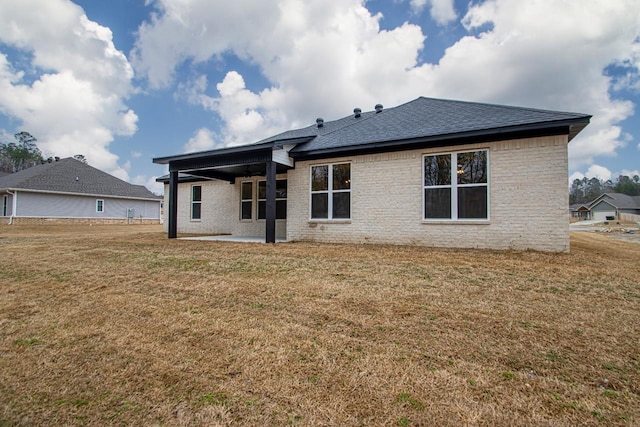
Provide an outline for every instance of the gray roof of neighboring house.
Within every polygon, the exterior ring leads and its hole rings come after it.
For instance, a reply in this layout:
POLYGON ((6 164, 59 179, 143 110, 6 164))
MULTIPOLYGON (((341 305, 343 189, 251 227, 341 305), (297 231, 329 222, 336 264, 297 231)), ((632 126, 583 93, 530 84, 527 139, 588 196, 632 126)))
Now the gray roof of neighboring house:
POLYGON ((628 209, 640 209, 640 196, 630 196, 620 193, 604 193, 589 205, 590 208, 603 201, 617 208, 628 209))
POLYGON ((588 204, 571 204, 570 206, 570 210, 573 211, 577 211, 582 208, 588 209, 588 204))
POLYGON ((41 164, 15 173, 0 177, 0 190, 25 190, 72 194, 83 194, 101 196, 141 199, 161 199, 143 186, 130 184, 73 158, 67 158, 41 164))

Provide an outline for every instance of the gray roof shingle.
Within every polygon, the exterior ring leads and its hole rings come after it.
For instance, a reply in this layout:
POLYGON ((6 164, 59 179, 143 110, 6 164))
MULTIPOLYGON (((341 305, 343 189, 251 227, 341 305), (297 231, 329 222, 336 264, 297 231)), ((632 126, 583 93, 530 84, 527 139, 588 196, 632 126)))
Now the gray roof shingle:
POLYGON ((317 124, 303 128, 290 130, 277 135, 266 138, 257 142, 256 144, 279 141, 279 142, 283 142, 287 140, 301 138, 308 138, 322 136, 330 134, 350 126, 360 123, 366 119, 376 115, 374 111, 361 113, 361 117, 357 118, 353 115, 347 116, 336 120, 324 122, 323 127, 318 127, 317 124))
MULTIPOLYGON (((311 141, 297 146, 292 152, 300 152, 361 146, 388 141, 408 140, 413 138, 448 137, 473 133, 513 129, 536 125, 549 125, 570 121, 589 121, 590 115, 508 106, 421 97, 396 107, 384 110, 379 113, 369 112, 357 120, 352 116, 341 119, 337 122, 350 121, 350 126, 341 126, 334 131, 320 134, 311 141)), ((325 127, 332 126, 330 121, 325 127)))
POLYGON ((640 209, 640 196, 631 196, 620 193, 605 193, 589 204, 591 208, 592 207, 599 202, 603 200, 617 208, 628 209, 640 209))
POLYGON ((119 197, 142 199, 160 199, 142 185, 134 185, 126 182, 73 158, 66 158, 61 160, 42 164, 11 174, 0 177, 0 190, 23 190, 42 191, 58 193, 84 194, 100 196, 119 197))
POLYGON ((396 107, 375 111, 363 112, 358 119, 353 114, 334 121, 325 121, 322 127, 315 125, 287 131, 244 146, 157 158, 152 161, 159 164, 241 153, 270 146, 290 143, 296 146, 290 150, 291 157, 297 159, 329 157, 339 153, 362 153, 370 151, 391 151, 399 149, 410 149, 420 144, 435 146, 468 143, 469 138, 519 137, 568 133, 569 141, 589 123, 591 115, 510 106, 421 97, 396 107))

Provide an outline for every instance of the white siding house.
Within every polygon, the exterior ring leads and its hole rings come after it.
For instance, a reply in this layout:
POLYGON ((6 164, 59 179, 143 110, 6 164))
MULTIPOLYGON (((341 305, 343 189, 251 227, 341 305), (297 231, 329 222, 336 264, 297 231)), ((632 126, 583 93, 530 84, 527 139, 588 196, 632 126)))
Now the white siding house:
POLYGON ((73 158, 67 158, 41 164, 18 172, 0 177, 0 199, 2 203, 0 214, 6 224, 58 222, 133 223, 160 223, 162 198, 153 194, 144 187, 130 184, 73 158))
POLYGON ((623 219, 624 214, 632 215, 634 218, 640 215, 640 196, 630 196, 619 193, 604 193, 593 201, 589 206, 593 219, 598 221, 615 220, 623 219))

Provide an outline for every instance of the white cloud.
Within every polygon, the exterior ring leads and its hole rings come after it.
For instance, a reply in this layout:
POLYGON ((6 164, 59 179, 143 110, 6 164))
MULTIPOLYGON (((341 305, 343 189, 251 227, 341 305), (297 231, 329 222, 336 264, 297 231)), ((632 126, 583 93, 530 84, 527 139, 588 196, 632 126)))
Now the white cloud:
MULTIPOLYGON (((593 0, 587 5, 580 2, 491 0, 470 4, 462 21, 469 34, 449 47, 437 64, 419 64, 418 57, 428 41, 419 26, 408 23, 390 30, 380 29, 381 15, 371 15, 364 0, 240 0, 229 2, 159 0, 153 4, 158 13, 139 28, 139 37, 131 60, 153 88, 171 85, 175 68, 187 60, 195 62, 219 61, 223 54, 231 54, 258 67, 272 85, 260 91, 249 91, 237 71, 229 71, 213 95, 202 77, 181 86, 189 99, 220 115, 225 124, 221 135, 226 144, 254 141, 287 128, 309 124, 318 116, 330 119, 348 115, 355 106, 369 111, 378 101, 390 107, 420 95, 526 106, 594 114, 592 122, 570 146, 571 169, 591 163, 599 156, 615 156, 618 149, 630 142, 619 124, 634 113, 634 105, 627 100, 611 98, 612 85, 625 85, 606 76, 603 70, 610 64, 625 64, 631 74, 637 73, 639 62, 640 12, 634 0, 593 0)), ((450 1, 414 1, 414 8, 431 6, 431 15, 449 19, 456 13, 450 1)))
POLYGON ((143 175, 138 175, 131 178, 131 183, 137 185, 143 185, 153 193, 158 195, 162 195, 164 191, 164 184, 156 182, 156 176, 149 178, 143 175))
POLYGON ((184 99, 193 104, 200 104, 202 95, 207 88, 208 83, 206 75, 201 75, 184 82, 180 82, 174 95, 174 99, 184 99))
POLYGON ((640 176, 640 170, 636 169, 637 170, 632 170, 624 169, 617 174, 618 175, 624 175, 629 177, 632 178, 635 176, 640 176))
POLYGON ((457 15, 455 9, 453 0, 410 0, 410 4, 413 11, 418 14, 430 3, 430 13, 433 19, 440 25, 444 25, 456 19, 457 15))
POLYGON ((514 2, 495 0, 472 6, 463 20, 464 25, 471 31, 489 23, 494 27, 476 37, 466 37, 448 49, 435 74, 446 73, 448 77, 442 76, 438 93, 445 91, 459 97, 464 95, 468 98, 590 113, 594 115, 592 122, 578 139, 570 145, 570 162, 574 167, 592 162, 598 155, 614 155, 616 150, 626 143, 627 136, 622 134, 618 123, 633 114, 633 106, 630 102, 610 99, 610 80, 602 73, 606 66, 628 56, 637 45, 636 39, 640 33, 636 24, 639 14, 629 1, 611 1, 590 2, 587 8, 582 4, 566 2, 514 2), (473 85, 463 83, 469 78, 473 85))
MULTIPOLYGON (((226 51, 234 51, 245 58, 249 57, 248 48, 261 44, 268 50, 268 44, 263 42, 274 39, 274 23, 280 11, 277 2, 264 0, 210 1, 201 0, 186 2, 179 0, 157 0, 153 4, 160 12, 153 15, 150 22, 143 23, 138 30, 138 40, 131 54, 132 61, 137 70, 148 76, 150 85, 155 88, 167 86, 172 80, 176 64, 188 59, 198 62, 206 61, 212 57, 226 51)), ((290 37, 281 37, 284 41, 290 37)))
POLYGON ((246 89, 243 77, 235 71, 229 71, 221 83, 215 85, 220 97, 212 97, 202 94, 198 96, 199 101, 205 108, 217 112, 227 125, 223 131, 224 145, 236 145, 253 142, 262 138, 266 135, 274 133, 282 127, 282 116, 278 116, 277 111, 266 107, 269 101, 270 91, 265 91, 259 95, 246 89))
POLYGON ((24 70, 16 71, 5 55, 0 52, 0 112, 19 120, 22 127, 36 137, 41 152, 63 157, 84 154, 90 164, 123 179, 128 179, 127 169, 118 165, 118 156, 109 151, 109 145, 116 135, 129 136, 137 131, 138 116, 123 103, 134 91, 132 84, 133 71, 124 54, 114 47, 111 30, 88 19, 80 7, 67 0, 22 0, 18 2, 0 1, 0 42, 29 54, 31 59, 28 70, 33 81, 25 79, 24 70))
POLYGON ((14 135, 8 132, 4 129, 0 128, 0 143, 4 143, 15 142, 15 140, 14 135))
POLYGON ((600 179, 604 181, 610 180, 612 177, 612 172, 608 168, 594 164, 589 167, 585 174, 588 177, 595 177, 600 179))
POLYGON ((576 179, 581 180, 586 176, 582 173, 578 171, 576 171, 569 176, 569 183, 570 187, 571 185, 576 179))
POLYGON ((215 133, 205 128, 199 128, 194 135, 187 143, 184 147, 184 152, 193 152, 209 150, 221 146, 221 144, 216 143, 215 138, 216 137, 215 133))
POLYGON ((141 26, 136 47, 132 53, 132 59, 138 70, 147 76, 152 88, 170 84, 176 66, 187 58, 196 61, 214 60, 223 52, 234 52, 238 57, 256 62, 273 86, 257 92, 246 89, 243 78, 237 71, 230 71, 216 87, 217 93, 205 96, 206 79, 201 76, 178 87, 181 95, 219 114, 227 124, 222 132, 226 144, 233 144, 254 141, 291 127, 310 124, 319 116, 329 119, 349 114, 356 105, 367 111, 379 102, 399 103, 417 95, 415 90, 397 90, 404 86, 408 71, 416 66, 418 54, 425 38, 418 26, 406 24, 390 31, 380 30, 379 23, 381 15, 372 16, 360 0, 313 0, 306 2, 287 0, 222 2, 213 8, 210 1, 198 0, 185 4, 168 0, 155 3, 161 11, 152 21, 141 26))

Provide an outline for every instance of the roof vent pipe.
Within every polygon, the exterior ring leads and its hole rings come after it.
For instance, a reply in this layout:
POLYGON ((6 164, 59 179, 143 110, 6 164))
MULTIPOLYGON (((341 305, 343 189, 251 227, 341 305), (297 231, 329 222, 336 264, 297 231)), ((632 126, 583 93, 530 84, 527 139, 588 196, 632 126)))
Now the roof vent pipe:
POLYGON ((360 108, 356 108, 353 110, 355 117, 356 118, 360 118, 361 116, 361 110, 360 108))
POLYGON ((383 105, 381 104, 376 104, 374 108, 375 108, 376 114, 382 112, 383 108, 383 105))
POLYGON ((317 127, 320 128, 324 126, 324 120, 322 118, 318 118, 316 119, 317 127))

